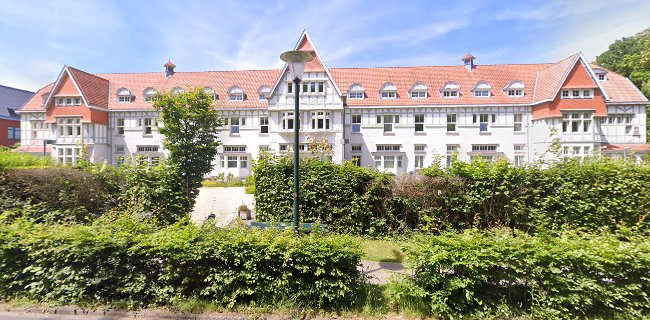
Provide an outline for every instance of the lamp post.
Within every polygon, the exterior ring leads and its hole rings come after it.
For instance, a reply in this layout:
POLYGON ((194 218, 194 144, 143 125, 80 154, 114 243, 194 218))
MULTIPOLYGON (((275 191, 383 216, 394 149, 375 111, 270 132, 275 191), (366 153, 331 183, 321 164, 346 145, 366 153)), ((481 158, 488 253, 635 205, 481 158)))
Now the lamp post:
POLYGON ((294 50, 296 51, 288 51, 281 54, 280 58, 288 64, 289 72, 289 77, 293 78, 294 88, 294 147, 294 187, 293 210, 293 227, 295 232, 298 232, 299 216, 299 105, 300 83, 303 76, 305 63, 313 60, 313 56, 309 52, 294 50))

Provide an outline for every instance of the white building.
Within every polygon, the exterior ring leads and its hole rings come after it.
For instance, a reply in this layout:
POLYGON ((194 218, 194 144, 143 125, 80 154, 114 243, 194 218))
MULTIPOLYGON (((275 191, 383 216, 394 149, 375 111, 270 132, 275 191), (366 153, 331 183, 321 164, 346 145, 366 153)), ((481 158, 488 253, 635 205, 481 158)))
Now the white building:
MULTIPOLYGON (((395 173, 405 173, 430 165, 435 161, 448 162, 455 153, 462 160, 481 157, 489 160, 504 156, 518 165, 548 156, 551 141, 559 141, 561 153, 581 157, 599 153, 618 153, 639 158, 650 149, 646 143, 646 106, 650 103, 629 80, 615 73, 591 64, 579 53, 554 63, 532 64, 477 65, 469 52, 458 66, 395 67, 377 68, 327 68, 307 33, 303 33, 294 49, 311 52, 315 59, 307 64, 300 94, 300 148, 304 150, 311 139, 324 140, 332 146, 334 162, 354 159, 361 165, 395 173)), ((87 146, 91 160, 118 164, 132 156, 144 156, 152 163, 165 155, 162 144, 164 138, 157 132, 158 116, 151 103, 158 92, 187 90, 200 87, 213 96, 215 106, 228 121, 219 135, 223 145, 211 175, 222 173, 242 177, 251 174, 252 161, 263 150, 282 152, 292 150, 295 89, 287 74, 287 69, 203 72, 175 72, 175 66, 169 61, 162 73, 90 74, 66 65, 54 82, 41 89, 21 110, 21 150, 28 152, 43 152, 44 140, 55 140, 46 150, 62 162, 74 162, 79 157, 81 144, 87 146)))

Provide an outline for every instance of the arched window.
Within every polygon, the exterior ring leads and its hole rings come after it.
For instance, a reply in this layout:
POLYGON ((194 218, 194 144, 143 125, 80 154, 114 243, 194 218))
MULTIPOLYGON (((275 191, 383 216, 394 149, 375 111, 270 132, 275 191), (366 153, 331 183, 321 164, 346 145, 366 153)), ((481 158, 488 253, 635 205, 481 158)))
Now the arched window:
POLYGON ((428 88, 425 84, 421 82, 417 82, 411 87, 410 91, 410 95, 412 99, 423 99, 427 98, 428 92, 428 88))
POLYGON ((266 101, 269 96, 271 92, 271 90, 270 86, 264 85, 258 89, 258 96, 260 101, 266 101))
POLYGON ((174 95, 179 95, 177 94, 183 93, 186 91, 180 87, 175 87, 171 89, 171 93, 174 95))
POLYGON ((229 89, 229 100, 232 101, 243 101, 244 99, 244 91, 238 86, 234 86, 229 89))
POLYGON ((460 95, 460 86, 455 82, 447 82, 441 89, 441 94, 443 98, 458 98, 460 95))
POLYGON ((381 90, 380 93, 381 99, 396 99, 397 97, 397 90, 396 86, 392 83, 388 82, 383 85, 381 90))
POLYGON ((357 83, 353 84, 352 84, 348 90, 348 99, 364 99, 365 97, 365 89, 361 84, 357 83))
POLYGON ((152 102, 156 100, 159 93, 157 90, 151 87, 149 87, 144 90, 143 95, 145 99, 146 102, 152 102))
POLYGON ((126 88, 120 88, 117 92, 117 99, 118 103, 129 103, 132 101, 133 95, 130 90, 129 90, 126 88))
POLYGON ((203 90, 207 95, 211 96, 213 101, 216 101, 217 99, 217 95, 215 91, 212 87, 204 87, 203 90))
POLYGON ((476 84, 471 90, 473 92, 473 96, 476 97, 490 97, 491 95, 491 86, 488 82, 484 81, 481 81, 476 84))
POLYGON ((522 81, 516 80, 511 82, 504 88, 504 92, 510 97, 523 97, 525 94, 525 86, 522 81))

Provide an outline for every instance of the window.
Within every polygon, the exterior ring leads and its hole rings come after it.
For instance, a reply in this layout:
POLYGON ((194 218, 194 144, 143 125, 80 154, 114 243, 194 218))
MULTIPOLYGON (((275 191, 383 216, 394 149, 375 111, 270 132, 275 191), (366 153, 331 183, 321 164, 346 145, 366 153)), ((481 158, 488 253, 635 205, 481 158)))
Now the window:
POLYGON ((598 74, 598 80, 602 81, 605 80, 605 74, 598 74))
POLYGON ((426 145, 417 144, 419 145, 414 145, 414 151, 417 152, 425 152, 426 145))
POLYGON ((525 86, 522 81, 516 80, 511 82, 504 88, 504 90, 509 97, 522 97, 524 96, 524 92, 525 86))
MULTIPOLYGON (((479 114, 479 124, 480 132, 487 132, 489 128, 489 114, 479 114)), ((474 114, 473 117, 473 123, 476 123, 477 118, 476 116, 478 115, 474 114)), ((495 120, 493 116, 493 121, 495 120)))
POLYGON ((269 96, 271 92, 271 88, 268 86, 264 85, 259 88, 258 91, 259 100, 261 101, 265 101, 267 100, 267 96, 269 96))
POLYGON ((131 101, 131 96, 119 96, 118 98, 118 102, 121 103, 130 103, 131 101))
POLYGON ((324 81, 305 81, 303 82, 302 83, 302 93, 324 93, 324 81))
POLYGON ((211 97, 213 101, 217 101, 217 95, 214 89, 210 87, 204 87, 203 89, 204 93, 211 97))
POLYGON ((142 119, 143 123, 143 131, 145 135, 150 135, 152 134, 153 122, 153 118, 144 118, 142 119))
POLYGON ((57 119, 57 124, 59 131, 59 137, 77 137, 81 136, 81 123, 79 118, 65 118, 63 119, 57 119))
POLYGON ((488 97, 490 96, 490 92, 487 90, 476 90, 473 92, 475 97, 488 97))
POLYGON ((158 95, 158 91, 151 87, 144 89, 143 96, 145 97, 145 101, 148 102, 152 102, 156 100, 158 95))
POLYGON ((244 92, 241 88, 237 86, 234 86, 229 89, 229 100, 232 101, 243 101, 244 99, 244 92))
POLYGON ((311 112, 311 129, 314 130, 329 130, 330 128, 330 112, 320 111, 316 112, 311 112))
POLYGON ((491 85, 488 83, 484 81, 477 83, 471 91, 473 92, 474 97, 490 97, 491 95, 491 85))
POLYGON ((260 122, 260 133, 264 134, 268 134, 269 132, 269 117, 267 116, 263 116, 259 118, 260 122))
POLYGON ((580 90, 572 90, 572 97, 575 98, 579 98, 580 96, 580 90))
POLYGON ((416 155, 414 158, 414 166, 416 169, 420 169, 424 167, 424 156, 422 155, 416 155))
POLYGON ((514 131, 517 132, 521 132, 523 129, 523 114, 514 114, 514 131))
POLYGON ((240 130, 240 126, 245 126, 245 117, 230 117, 230 133, 233 134, 239 134, 240 130))
POLYGON ((420 82, 419 82, 415 84, 414 84, 410 91, 410 95, 412 99, 422 99, 427 98, 427 93, 428 87, 424 84, 420 82))
POLYGON ((71 165, 76 164, 77 161, 79 157, 79 148, 77 147, 57 147, 57 160, 59 163, 71 165))
POLYGON ((567 90, 562 90, 562 98, 569 98, 569 91, 567 90))
POLYGON ((153 145, 140 145, 142 146, 137 146, 137 152, 158 152, 159 150, 159 146, 153 145))
POLYGON ((262 101, 266 101, 266 96, 262 94, 259 95, 259 100, 262 101))
POLYGON ((8 113, 10 117, 16 117, 18 116, 14 109, 10 108, 7 108, 8 113))
POLYGON ((517 152, 523 152, 524 150, 524 146, 526 145, 520 144, 515 144, 514 146, 513 144, 514 151, 517 152))
POLYGON ((524 156, 522 155, 515 155, 514 158, 514 165, 518 167, 523 166, 524 164, 524 156))
POLYGON ((239 156, 240 168, 248 168, 248 157, 245 155, 241 155, 239 156))
POLYGON ((587 98, 591 97, 591 90, 583 90, 583 98, 587 98))
POLYGON ((282 122, 282 129, 285 130, 293 130, 294 128, 294 112, 285 112, 283 113, 282 122))
POLYGON ((117 134, 122 135, 124 134, 125 123, 125 119, 123 118, 117 118, 116 121, 116 128, 117 134))
POLYGON ((364 93, 362 92, 350 92, 348 95, 349 99, 364 99, 364 93))
POLYGON ((383 126, 384 132, 392 132, 393 130, 393 124, 398 124, 399 122, 399 115, 377 115, 377 122, 378 124, 382 123, 384 124, 383 126))
POLYGON ((81 104, 81 98, 79 97, 57 97, 55 101, 55 105, 58 106, 80 106, 81 104))
POLYGON ((352 116, 351 114, 352 129, 352 133, 360 133, 361 131, 361 115, 359 114, 353 114, 352 116))
POLYGON ((227 156, 227 168, 237 168, 238 162, 238 156, 227 156))
POLYGON ((235 153, 237 152, 242 153, 246 152, 246 146, 232 146, 228 145, 230 146, 224 146, 224 153, 235 153))
POLYGON ((261 153, 266 152, 270 152, 271 150, 269 146, 264 145, 260 145, 259 148, 259 152, 261 153))
POLYGON ((472 145, 472 151, 496 151, 497 147, 496 145, 472 145))
POLYGON ((561 95, 562 99, 589 99, 593 98, 593 89, 574 89, 570 90, 566 89, 562 89, 561 95))
POLYGON ((508 96, 513 97, 518 97, 523 96, 523 90, 517 89, 510 89, 512 90, 508 90, 508 96))
POLYGON ((355 165, 360 166, 361 166, 361 155, 353 155, 351 158, 351 159, 355 165))
POLYGON ((125 152, 125 146, 123 145, 116 145, 115 148, 115 153, 120 154, 126 153, 125 152))
POLYGON ((351 151, 355 153, 357 153, 362 151, 362 145, 352 145, 351 147, 351 151))
POLYGON ((397 95, 397 89, 395 85, 391 83, 385 83, 380 92, 381 99, 396 99, 397 95))
POLYGON ((395 151, 399 152, 401 148, 401 145, 377 145, 376 148, 377 151, 395 151))
POLYGON ((423 114, 415 114, 415 132, 423 132, 424 130, 424 121, 425 115, 423 114))
POLYGON ((447 114, 447 132, 455 132, 457 127, 456 128, 457 122, 457 115, 455 114, 447 114))
POLYGON ((591 130, 591 113, 564 113, 562 121, 562 133, 580 133, 582 132, 587 133, 591 130))
POLYGON ((287 92, 288 94, 292 94, 293 92, 293 84, 292 82, 288 82, 287 85, 287 92))
POLYGON ((460 96, 460 87, 457 83, 453 82, 448 82, 450 83, 445 84, 441 90, 442 96, 444 98, 456 98, 460 96))
POLYGON ((8 127, 8 139, 11 140, 20 140, 20 134, 21 132, 19 127, 8 127))

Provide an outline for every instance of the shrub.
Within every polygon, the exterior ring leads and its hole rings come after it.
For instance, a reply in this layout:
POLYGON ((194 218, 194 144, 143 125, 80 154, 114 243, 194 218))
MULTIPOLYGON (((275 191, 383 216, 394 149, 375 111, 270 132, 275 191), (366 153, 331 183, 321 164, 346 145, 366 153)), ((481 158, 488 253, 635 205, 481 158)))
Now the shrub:
MULTIPOLYGON (((403 220, 392 215, 386 208, 384 202, 390 199, 390 177, 365 168, 358 167, 351 163, 340 165, 312 158, 305 158, 301 160, 300 175, 300 216, 303 222, 315 222, 328 224, 332 230, 341 232, 375 234, 403 229, 403 220)), ((266 155, 260 157, 254 166, 255 196, 257 219, 263 221, 292 221, 293 202, 293 162, 291 157, 266 155)))
POLYGON ((406 250, 413 266, 414 276, 401 286, 400 299, 408 301, 424 301, 429 313, 447 318, 470 316, 481 317, 514 315, 522 312, 539 319, 602 318, 643 318, 650 315, 650 277, 650 242, 647 237, 603 234, 593 235, 566 232, 559 235, 540 234, 533 236, 517 231, 499 230, 491 231, 467 230, 461 233, 448 233, 438 236, 423 236, 416 239, 406 250))
POLYGON ((0 147, 0 169, 5 168, 16 168, 39 167, 51 167, 56 166, 56 162, 49 156, 44 156, 26 153, 15 152, 10 149, 4 147, 0 147))
POLYGON ((197 226, 186 221, 162 228, 140 222, 128 216, 121 216, 114 220, 103 218, 90 225, 42 225, 20 220, 9 223, 0 217, 0 280, 0 297, 24 297, 41 301, 82 305, 128 303, 133 306, 170 305, 175 302, 195 298, 229 307, 250 303, 268 305, 288 302, 296 305, 324 308, 345 306, 353 302, 361 278, 357 268, 361 253, 360 247, 347 237, 317 234, 297 236, 290 231, 233 229, 221 231, 209 225, 197 226))

